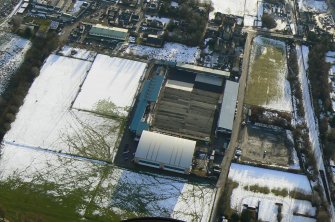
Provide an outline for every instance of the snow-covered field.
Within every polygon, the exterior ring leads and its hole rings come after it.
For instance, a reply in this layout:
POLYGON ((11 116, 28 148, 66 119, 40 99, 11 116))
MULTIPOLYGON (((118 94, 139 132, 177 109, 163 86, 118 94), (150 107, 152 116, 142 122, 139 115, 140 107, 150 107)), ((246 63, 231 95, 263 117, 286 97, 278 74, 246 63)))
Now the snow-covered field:
POLYGON ((298 0, 298 2, 299 10, 302 11, 315 12, 322 13, 327 12, 328 7, 326 1, 308 0, 298 0))
POLYGON ((188 47, 184 45, 176 43, 165 43, 164 47, 162 48, 157 48, 141 45, 129 44, 126 49, 124 53, 129 54, 133 54, 139 56, 148 56, 149 59, 164 60, 174 62, 188 63, 192 63, 192 64, 196 63, 196 59, 199 58, 200 54, 200 49, 197 47, 188 47))
POLYGON ((303 95, 303 101, 305 112, 305 118, 307 125, 309 129, 309 137, 311 141, 314 152, 315 158, 317 162, 317 166, 319 167, 323 165, 322 154, 320 149, 320 145, 318 127, 312 104, 312 99, 309 92, 309 88, 307 76, 306 71, 308 68, 308 58, 309 50, 307 46, 296 46, 297 55, 299 70, 299 80, 301 84, 303 95))
POLYGON ((260 203, 259 215, 259 219, 263 221, 276 221, 277 211, 278 206, 275 203, 279 203, 283 204, 282 209, 283 221, 292 221, 293 216, 293 212, 313 216, 316 214, 316 208, 311 205, 311 202, 303 200, 299 200, 291 198, 290 195, 285 196, 277 196, 270 190, 279 189, 286 189, 288 193, 299 191, 308 195, 312 193, 311 187, 306 176, 279 171, 232 163, 228 177, 239 184, 238 187, 233 190, 231 197, 231 207, 237 211, 241 212, 245 203, 250 207, 257 207, 260 203), (260 187, 265 187, 269 188, 270 192, 269 194, 255 192, 248 190, 248 187, 252 186, 257 185, 260 187))
POLYGON ((260 106, 271 109, 289 112, 292 111, 291 92, 290 85, 286 78, 287 74, 287 68, 286 47, 284 42, 263 37, 257 36, 254 41, 251 53, 250 64, 250 69, 248 79, 246 97, 246 103, 248 104, 260 106))
POLYGON ((37 147, 101 159, 112 159, 114 155, 113 150, 119 128, 119 122, 112 119, 99 117, 93 114, 71 109, 71 105, 78 93, 81 85, 85 78, 92 64, 91 62, 82 60, 55 55, 50 55, 42 68, 40 74, 35 80, 30 89, 27 96, 16 117, 16 121, 12 123, 10 131, 5 135, 4 139, 5 143, 17 144, 19 146, 37 147), (89 135, 94 135, 93 139, 89 135))
POLYGON ((103 55, 98 55, 95 60, 82 87, 80 92, 73 105, 73 107, 79 110, 83 110, 95 112, 102 114, 113 114, 126 116, 130 107, 132 106, 134 99, 136 93, 147 66, 147 64, 145 63, 103 55))
MULTIPOLYGON (((83 215, 87 216, 91 214, 103 216, 112 215, 116 214, 118 219, 124 219, 130 216, 160 216, 171 217, 187 221, 194 221, 205 222, 209 220, 210 213, 213 203, 215 190, 214 186, 189 182, 184 179, 130 171, 111 166, 98 161, 90 161, 78 158, 74 158, 57 153, 52 153, 42 150, 20 147, 13 145, 5 144, 0 161, 0 182, 10 181, 14 188, 19 186, 24 182, 32 184, 42 184, 47 187, 51 186, 44 195, 52 196, 60 204, 67 204, 62 202, 64 197, 75 193, 78 203, 71 202, 71 204, 77 204, 76 209, 78 216, 78 220, 83 215)), ((39 203, 38 197, 36 197, 36 204, 39 203)))
POLYGON ((260 19, 263 13, 263 9, 261 1, 253 0, 211 0, 213 4, 214 10, 210 13, 210 18, 214 18, 214 13, 216 12, 220 12, 224 14, 229 14, 244 17, 244 25, 247 26, 252 26, 254 25, 254 21, 258 18, 260 19))
POLYGON ((19 67, 23 61, 25 54, 32 44, 27 40, 12 34, 6 33, 0 33, 0 95, 3 93, 11 77, 14 73, 19 67))

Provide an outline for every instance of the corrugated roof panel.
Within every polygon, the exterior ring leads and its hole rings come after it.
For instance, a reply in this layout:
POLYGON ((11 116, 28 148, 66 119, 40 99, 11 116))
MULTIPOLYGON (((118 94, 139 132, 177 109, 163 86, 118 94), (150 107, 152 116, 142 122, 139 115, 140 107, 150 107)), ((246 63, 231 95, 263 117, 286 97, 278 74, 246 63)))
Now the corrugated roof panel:
POLYGON ((227 80, 224 92, 224 95, 221 108, 220 114, 218 122, 218 128, 219 128, 231 131, 232 130, 235 112, 236 105, 238 93, 239 85, 239 83, 227 80))
POLYGON ((189 140, 157 133, 148 131, 143 131, 135 154, 135 158, 145 159, 149 161, 154 162, 161 163, 176 167, 181 168, 187 169, 191 167, 194 151, 195 151, 196 141, 189 140))

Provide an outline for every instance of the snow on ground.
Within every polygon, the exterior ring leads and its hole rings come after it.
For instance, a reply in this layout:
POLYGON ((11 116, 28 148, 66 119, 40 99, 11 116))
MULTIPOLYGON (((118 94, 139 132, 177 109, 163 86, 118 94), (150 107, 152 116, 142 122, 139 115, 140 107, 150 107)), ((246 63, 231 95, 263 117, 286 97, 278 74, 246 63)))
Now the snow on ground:
POLYGON ((65 46, 56 53, 59 54, 59 55, 68 57, 80 59, 89 61, 93 62, 95 58, 97 55, 97 53, 92 51, 87 51, 86 49, 74 48, 73 48, 69 46, 65 46))
POLYGON ((4 92, 11 77, 14 73, 19 67, 23 61, 25 53, 27 52, 31 45, 30 41, 27 40, 12 34, 6 33, 0 33, 0 96, 4 92))
POLYGON ((328 7, 326 1, 308 0, 298 0, 299 10, 302 11, 316 12, 321 13, 327 12, 328 7))
POLYGON ((141 45, 129 44, 125 51, 126 54, 133 54, 139 56, 148 56, 149 59, 164 60, 173 62, 190 63, 192 64, 196 63, 196 59, 199 58, 200 54, 200 49, 197 47, 189 47, 181 44, 175 43, 165 43, 165 44, 163 48, 157 48, 141 45))
POLYGON ((81 0, 76 0, 74 5, 73 6, 71 10, 70 8, 70 13, 73 14, 75 14, 79 12, 81 7, 85 1, 81 0))
POLYGON ((25 99, 24 103, 21 107, 15 121, 11 124, 11 128, 4 138, 5 143, 14 144, 24 147, 39 147, 44 149, 53 150, 101 159, 112 159, 114 154, 114 146, 119 128, 119 122, 109 118, 102 118, 91 113, 83 112, 77 110, 71 109, 71 105, 79 92, 80 86, 84 80, 91 66, 91 62, 55 55, 50 55, 43 65, 39 75, 35 80, 30 89, 25 99), (93 139, 89 136, 94 135, 93 139))
POLYGON ((6 144, 3 149, 3 153, 0 159, 0 181, 3 182, 9 180, 16 183, 13 188, 20 185, 23 181, 33 184, 44 184, 46 188, 50 182, 53 186, 46 191, 61 200, 63 199, 58 197, 65 196, 76 191, 76 198, 82 199, 76 209, 83 215, 91 211, 98 215, 100 214, 105 216, 115 214, 121 219, 131 216, 160 216, 171 217, 187 221, 195 221, 204 222, 209 220, 210 212, 213 205, 215 189, 212 185, 187 182, 185 179, 138 172, 133 172, 108 165, 98 161, 90 161, 82 159, 74 158, 57 153, 46 152, 42 150, 20 147, 13 145, 6 144))
POLYGON ((312 104, 312 99, 310 95, 309 87, 309 83, 306 75, 306 71, 308 68, 308 56, 309 50, 307 46, 296 46, 297 55, 299 70, 299 80, 301 84, 303 96, 303 101, 305 113, 305 118, 307 125, 309 129, 309 137, 311 141, 314 152, 315 158, 317 162, 317 166, 319 167, 323 166, 322 154, 320 148, 319 135, 318 130, 318 126, 314 112, 312 104))
POLYGON ((307 217, 299 216, 293 216, 292 218, 292 222, 316 222, 316 219, 307 217))
POLYGON ((145 72, 147 65, 146 63, 114 57, 111 57, 99 54, 96 58, 92 66, 78 96, 75 101, 73 107, 79 110, 83 110, 95 112, 103 114, 109 110, 101 110, 100 107, 109 102, 116 106, 115 114, 119 114, 123 116, 127 115, 129 107, 132 107, 135 95, 145 72))
POLYGON ((157 20, 161 22, 165 25, 167 25, 170 21, 172 19, 168 18, 155 16, 146 15, 145 17, 148 19, 157 20))
POLYGON ((298 190, 307 194, 311 194, 312 192, 309 182, 306 176, 279 171, 232 163, 228 177, 239 184, 238 187, 233 190, 231 197, 231 207, 237 211, 241 212, 245 203, 250 207, 257 207, 260 203, 259 215, 259 219, 263 221, 276 221, 277 209, 276 203, 282 203, 283 205, 282 209, 283 221, 291 221, 294 211, 298 213, 306 215, 306 214, 314 216, 316 213, 316 208, 311 206, 311 202, 307 201, 294 199, 289 196, 284 197, 282 196, 277 196, 272 193, 267 194, 249 191, 247 188, 253 185, 257 185, 263 187, 267 187, 270 189, 285 189, 289 192, 296 190, 298 190))
POLYGON ((298 190, 307 194, 311 193, 311 188, 308 180, 306 176, 302 175, 296 174, 280 171, 261 168, 245 165, 232 163, 229 174, 229 178, 235 181, 239 181, 245 185, 254 185, 256 184, 260 186, 265 186, 271 189, 280 189, 285 188, 290 191, 294 190, 298 190))
POLYGON ((210 14, 210 18, 214 18, 215 12, 220 12, 224 14, 229 14, 244 17, 244 25, 247 26, 253 26, 254 24, 254 20, 258 18, 261 18, 263 11, 263 9, 261 1, 253 0, 212 0, 213 5, 214 9, 210 14))

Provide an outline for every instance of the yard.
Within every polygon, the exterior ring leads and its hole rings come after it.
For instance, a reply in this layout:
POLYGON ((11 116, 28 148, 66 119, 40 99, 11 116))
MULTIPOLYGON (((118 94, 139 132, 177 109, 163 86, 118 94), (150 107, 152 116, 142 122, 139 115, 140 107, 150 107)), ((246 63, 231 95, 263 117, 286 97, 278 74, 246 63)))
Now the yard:
POLYGON ((290 85, 286 78, 287 74, 287 64, 285 43, 283 42, 259 36, 254 39, 253 47, 252 47, 247 85, 245 101, 246 104, 260 106, 271 109, 289 112, 292 110, 290 85))
MULTIPOLYGON (((0 164, 0 191, 1 207, 5 210, 6 218, 12 221, 20 221, 26 218, 35 221, 78 221, 86 219, 88 221, 116 221, 135 216, 159 216, 172 217, 189 221, 208 221, 214 200, 215 186, 202 181, 189 181, 181 178, 142 172, 134 172, 117 167, 112 164, 120 136, 124 125, 123 118, 117 118, 90 111, 83 111, 72 108, 82 86, 91 81, 89 74, 97 58, 103 58, 105 63, 113 62, 113 59, 76 49, 76 54, 72 49, 64 48, 58 55, 52 54, 46 60, 38 76, 33 83, 21 108, 4 139, 1 147, 0 164)), ((105 92, 112 92, 108 88, 113 82, 114 68, 121 73, 129 72, 123 82, 119 78, 117 84, 125 91, 128 82, 138 81, 145 68, 146 64, 133 61, 117 59, 123 67, 115 66, 109 67, 108 71, 110 79, 105 80, 104 93, 93 95, 105 98, 111 95, 105 92), (136 74, 137 78, 132 78, 131 73, 136 74)), ((134 93, 126 90, 122 102, 127 103, 133 99, 134 93)), ((86 101, 81 97, 81 101, 92 105, 91 100, 86 101)), ((105 73, 98 73, 95 78, 101 77, 105 73)), ((103 66, 103 62, 98 59, 99 66, 103 66)))

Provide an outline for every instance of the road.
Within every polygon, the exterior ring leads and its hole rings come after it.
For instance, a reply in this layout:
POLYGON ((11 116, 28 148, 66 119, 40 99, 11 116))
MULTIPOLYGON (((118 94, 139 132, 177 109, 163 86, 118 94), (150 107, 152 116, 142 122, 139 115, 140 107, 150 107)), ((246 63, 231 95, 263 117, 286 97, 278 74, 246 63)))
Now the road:
POLYGON ((255 32, 249 32, 247 38, 245 45, 241 77, 239 81, 239 87, 238 98, 237 111, 235 119, 233 125, 233 130, 231 136, 231 140, 227 149, 221 166, 222 170, 216 186, 217 190, 211 217, 211 222, 215 222, 220 215, 218 215, 218 210, 219 202, 223 193, 228 175, 232 159, 234 158, 235 151, 238 141, 238 137, 242 120, 243 104, 246 85, 247 75, 248 77, 249 63, 252 41, 255 35, 255 32))

